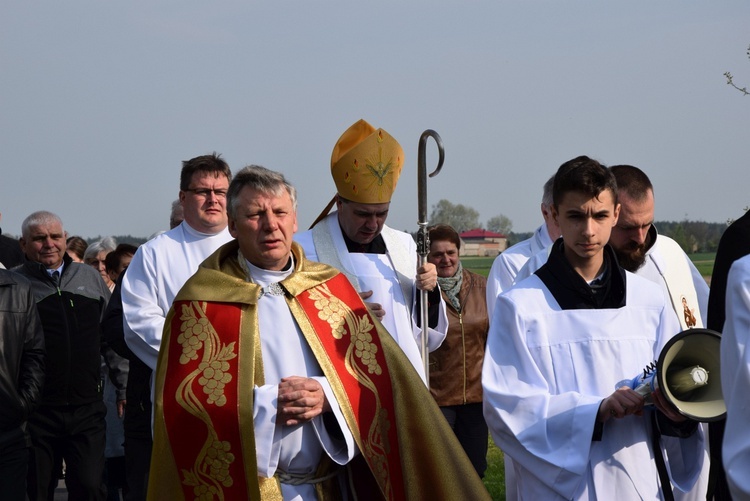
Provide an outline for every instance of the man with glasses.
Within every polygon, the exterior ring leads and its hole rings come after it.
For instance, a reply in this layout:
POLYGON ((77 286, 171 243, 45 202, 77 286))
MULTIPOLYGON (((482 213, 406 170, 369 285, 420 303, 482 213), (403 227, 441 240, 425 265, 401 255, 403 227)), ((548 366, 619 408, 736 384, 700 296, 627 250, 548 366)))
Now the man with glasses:
MULTIPOLYGON (((154 238, 139 247, 123 277, 121 290, 124 334, 125 341, 132 352, 151 369, 155 369, 166 316, 177 293, 183 285, 197 270, 200 263, 222 245, 233 239, 227 229, 226 197, 231 177, 230 167, 218 154, 213 153, 184 161, 181 173, 179 199, 184 212, 184 220, 173 229, 154 238)), ((126 462, 143 468, 143 475, 147 473, 150 454, 150 446, 136 448, 143 451, 141 459, 129 459, 128 444, 126 439, 126 462)), ((150 418, 150 408, 143 412, 150 418)))

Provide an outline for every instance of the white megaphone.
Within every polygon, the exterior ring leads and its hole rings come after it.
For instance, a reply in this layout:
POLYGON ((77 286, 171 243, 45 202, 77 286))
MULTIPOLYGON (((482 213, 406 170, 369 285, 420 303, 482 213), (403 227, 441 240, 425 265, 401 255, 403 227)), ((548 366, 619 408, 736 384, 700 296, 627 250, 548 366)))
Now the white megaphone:
POLYGON ((720 373, 720 334, 709 329, 696 328, 682 331, 669 340, 661 352, 658 361, 650 365, 629 383, 630 387, 645 398, 647 404, 652 404, 651 393, 656 388, 660 388, 663 394, 683 416, 701 422, 709 422, 721 419, 726 415, 726 406, 722 395, 720 373))

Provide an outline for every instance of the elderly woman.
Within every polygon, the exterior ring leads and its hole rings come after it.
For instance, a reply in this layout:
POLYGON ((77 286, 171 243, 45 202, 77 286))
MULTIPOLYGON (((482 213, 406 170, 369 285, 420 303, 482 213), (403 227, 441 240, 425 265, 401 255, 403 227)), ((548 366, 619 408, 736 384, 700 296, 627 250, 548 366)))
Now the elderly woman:
POLYGON ((430 390, 479 475, 483 477, 487 465, 488 429, 483 416, 481 375, 489 324, 486 303, 486 278, 462 268, 459 258, 460 240, 458 233, 449 225, 436 225, 429 229, 430 251, 427 260, 436 266, 440 288, 447 307, 449 326, 446 339, 438 349, 430 353, 430 390))
POLYGON ((117 245, 115 239, 111 237, 105 237, 104 239, 94 242, 87 247, 84 256, 84 263, 88 264, 97 269, 111 292, 113 291, 115 284, 110 278, 107 272, 105 261, 107 254, 115 250, 117 245))

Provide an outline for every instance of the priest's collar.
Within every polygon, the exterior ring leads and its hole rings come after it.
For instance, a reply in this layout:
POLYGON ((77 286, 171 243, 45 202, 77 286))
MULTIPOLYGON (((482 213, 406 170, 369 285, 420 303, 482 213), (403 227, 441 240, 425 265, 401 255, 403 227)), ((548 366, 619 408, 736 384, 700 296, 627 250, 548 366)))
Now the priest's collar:
POLYGON ((189 225, 187 221, 183 220, 181 224, 185 232, 193 236, 202 237, 209 237, 217 235, 223 232, 227 228, 226 226, 219 231, 214 233, 209 233, 201 232, 189 225))
POLYGON ((290 254, 289 260, 286 266, 283 270, 268 270, 255 266, 242 256, 241 252, 238 251, 241 265, 243 269, 248 276, 248 280, 264 288, 282 281, 294 272, 294 260, 293 255, 290 254))
POLYGON ((378 234, 372 241, 366 244, 360 244, 350 239, 341 228, 342 235, 346 244, 347 250, 351 253, 360 253, 383 254, 387 254, 387 248, 384 240, 382 234, 378 234))

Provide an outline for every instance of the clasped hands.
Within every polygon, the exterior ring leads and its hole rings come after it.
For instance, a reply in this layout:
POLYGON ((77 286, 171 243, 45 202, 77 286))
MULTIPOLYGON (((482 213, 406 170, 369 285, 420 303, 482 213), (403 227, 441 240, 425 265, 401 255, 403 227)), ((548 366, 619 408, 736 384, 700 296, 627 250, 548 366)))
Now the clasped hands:
POLYGON ((302 424, 310 421, 317 416, 325 412, 330 412, 331 408, 321 384, 316 379, 296 376, 282 378, 278 386, 277 423, 282 425, 291 426, 302 424))

